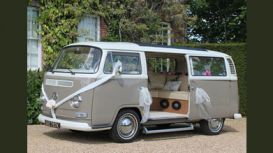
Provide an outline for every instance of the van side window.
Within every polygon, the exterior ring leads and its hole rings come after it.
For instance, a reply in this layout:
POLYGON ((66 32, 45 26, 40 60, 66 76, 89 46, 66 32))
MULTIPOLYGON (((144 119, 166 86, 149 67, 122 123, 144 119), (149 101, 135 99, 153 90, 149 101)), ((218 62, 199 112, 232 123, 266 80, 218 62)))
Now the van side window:
POLYGON ((120 60, 122 64, 122 74, 126 74, 135 75, 141 74, 141 64, 140 57, 139 53, 133 53, 115 52, 110 52, 112 53, 108 53, 108 55, 107 55, 104 67, 104 73, 108 74, 113 72, 113 63, 118 62, 116 61, 120 60))
POLYGON ((193 56, 191 57, 192 69, 192 75, 195 76, 226 76, 226 70, 225 65, 224 58, 216 57, 201 57, 193 56))

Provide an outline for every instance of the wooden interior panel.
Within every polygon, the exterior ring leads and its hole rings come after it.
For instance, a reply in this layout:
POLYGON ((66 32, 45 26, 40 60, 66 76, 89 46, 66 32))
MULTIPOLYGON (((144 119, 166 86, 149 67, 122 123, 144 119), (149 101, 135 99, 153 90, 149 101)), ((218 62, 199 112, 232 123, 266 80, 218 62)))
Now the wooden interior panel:
POLYGON ((161 102, 162 98, 153 98, 153 101, 151 106, 151 110, 160 111, 172 112, 174 113, 187 114, 188 112, 188 101, 186 100, 169 99, 167 99, 169 102, 169 107, 165 109, 160 106, 160 100, 161 102), (178 110, 176 110, 172 108, 172 103, 175 101, 179 101, 181 104, 182 105, 180 109, 178 110))

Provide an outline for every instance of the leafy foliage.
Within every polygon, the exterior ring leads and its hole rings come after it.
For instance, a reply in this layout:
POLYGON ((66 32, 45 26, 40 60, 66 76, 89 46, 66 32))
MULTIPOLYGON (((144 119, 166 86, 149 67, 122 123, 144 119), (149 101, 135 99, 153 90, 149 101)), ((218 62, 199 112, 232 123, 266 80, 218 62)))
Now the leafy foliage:
POLYGON ((200 48, 204 48, 208 49, 222 52, 230 55, 233 59, 236 66, 236 70, 238 78, 239 95, 240 99, 240 113, 242 113, 242 115, 246 115, 247 114, 247 110, 246 106, 247 102, 247 63, 246 48, 246 44, 244 43, 235 43, 217 44, 209 43, 206 43, 202 44, 177 44, 175 45, 181 46, 181 45, 189 47, 200 48))
POLYGON ((77 27, 80 20, 84 15, 97 15, 104 16, 101 12, 101 5, 99 4, 99 0, 42 0, 40 2, 39 14, 40 13, 38 21, 41 26, 39 33, 42 39, 43 53, 44 53, 43 60, 45 63, 44 67, 47 69, 53 64, 58 54, 63 47, 75 41, 78 35, 77 31, 77 27))
POLYGON ((107 40, 113 41, 120 41, 143 42, 152 42, 157 38, 155 38, 157 33, 161 33, 162 29, 161 24, 162 22, 166 22, 171 23, 171 27, 179 32, 184 32, 185 21, 187 20, 186 9, 187 7, 184 3, 174 0, 167 1, 163 0, 153 0, 155 1, 147 0, 140 0, 136 1, 132 0, 125 0, 121 1, 117 0, 106 2, 103 5, 105 9, 105 18, 108 25, 109 35, 107 40))
POLYGON ((34 124, 38 123, 38 122, 37 118, 41 111, 40 109, 41 105, 41 101, 39 100, 41 88, 42 80, 42 74, 44 73, 37 71, 28 71, 27 76, 27 123, 30 124, 34 124))
POLYGON ((79 34, 77 31, 78 24, 81 18, 85 15, 97 15, 103 18, 108 26, 107 28, 108 32, 108 36, 105 40, 112 41, 120 41, 143 42, 151 42, 155 39, 154 34, 161 32, 161 22, 167 22, 171 23, 172 28, 177 29, 177 32, 183 31, 187 15, 186 14, 186 8, 184 4, 178 1, 172 0, 171 1, 159 0, 154 1, 148 0, 140 0, 136 1, 132 0, 114 0, 110 1, 102 0, 103 1, 95 0, 40 0, 39 14, 40 13, 38 21, 41 26, 39 33, 41 35, 44 57, 43 55, 44 66, 47 70, 53 63, 61 49, 66 45, 76 41, 76 39, 79 34))
POLYGON ((246 38, 246 0, 191 0, 189 2, 190 8, 189 15, 193 18, 195 18, 195 21, 189 22, 188 26, 188 30, 189 34, 188 37, 197 41, 208 42, 212 43, 215 42, 245 42, 246 38))

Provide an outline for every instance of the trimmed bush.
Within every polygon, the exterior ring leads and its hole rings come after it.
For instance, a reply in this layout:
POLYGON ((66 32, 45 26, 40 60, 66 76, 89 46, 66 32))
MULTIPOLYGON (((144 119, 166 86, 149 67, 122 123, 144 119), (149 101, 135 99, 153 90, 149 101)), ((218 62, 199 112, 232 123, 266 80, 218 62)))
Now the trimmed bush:
POLYGON ((246 43, 231 43, 219 44, 215 44, 211 43, 213 44, 174 44, 177 46, 183 46, 197 48, 203 48, 216 51, 222 52, 232 56, 233 59, 235 63, 236 67, 237 74, 238 78, 239 94, 240 100, 240 113, 245 116, 247 113, 246 105, 247 101, 247 77, 246 79, 247 71, 247 66, 246 47, 246 43))
POLYGON ((28 71, 27 74, 27 124, 36 124, 38 123, 38 119, 37 118, 41 111, 41 103, 39 99, 40 95, 43 73, 39 71, 28 71))

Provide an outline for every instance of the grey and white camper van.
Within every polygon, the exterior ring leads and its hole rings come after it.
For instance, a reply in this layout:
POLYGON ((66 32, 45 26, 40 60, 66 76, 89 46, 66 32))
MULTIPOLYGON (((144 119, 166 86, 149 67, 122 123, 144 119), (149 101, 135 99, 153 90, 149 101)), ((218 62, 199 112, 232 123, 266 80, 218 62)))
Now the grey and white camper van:
POLYGON ((147 134, 155 133, 193 130, 195 126, 200 126, 200 129, 206 134, 215 135, 220 133, 224 125, 225 118, 240 118, 239 109, 239 102, 236 69, 231 56, 219 52, 202 49, 195 49, 182 47, 158 46, 152 46, 141 44, 118 42, 82 42, 68 45, 63 49, 51 70, 45 73, 42 89, 41 101, 43 102, 42 111, 38 118, 40 122, 50 127, 71 129, 73 131, 98 131, 107 130, 115 142, 130 142, 135 139, 140 132, 147 134))

